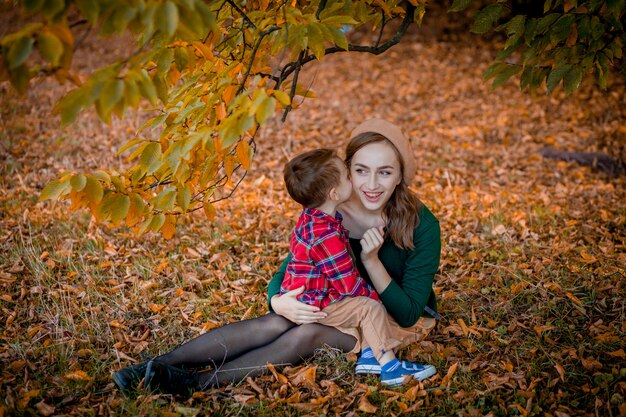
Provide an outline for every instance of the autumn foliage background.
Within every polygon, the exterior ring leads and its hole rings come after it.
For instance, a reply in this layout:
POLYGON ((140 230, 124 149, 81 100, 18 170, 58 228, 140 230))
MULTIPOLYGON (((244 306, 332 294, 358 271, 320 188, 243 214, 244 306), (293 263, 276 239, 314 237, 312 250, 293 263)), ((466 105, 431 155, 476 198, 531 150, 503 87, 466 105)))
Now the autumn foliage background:
MULTIPOLYGON (((305 69, 305 80, 319 97, 302 102, 283 125, 277 116, 257 136, 258 150, 248 176, 233 197, 217 205, 217 217, 210 223, 201 212, 180 218, 173 239, 151 234, 139 238, 128 229, 95 223, 86 212, 70 213, 66 203, 37 202, 40 190, 61 172, 122 167, 127 161, 114 153, 150 115, 134 111, 106 126, 90 111, 64 129, 50 110, 68 88, 46 79, 36 83, 21 97, 4 84, 0 85, 0 248, 0 373, 0 414, 30 414, 269 415, 340 414, 495 415, 610 416, 625 415, 626 373, 624 293, 626 256, 626 180, 574 164, 543 159, 538 151, 544 147, 578 151, 604 151, 604 145, 626 140, 626 116, 623 82, 614 81, 606 92, 588 82, 568 97, 559 88, 552 96, 522 94, 512 82, 492 92, 480 79, 501 39, 473 36, 443 13, 432 13, 403 42, 379 57, 354 53, 332 56, 305 69), (354 376, 352 358, 327 349, 302 366, 277 370, 264 377, 195 395, 189 401, 141 392, 137 398, 124 398, 113 386, 110 375, 120 367, 159 354, 213 327, 266 313, 265 285, 287 251, 288 234, 299 211, 285 193, 281 177, 282 164, 299 152, 320 146, 342 147, 352 128, 368 117, 381 117, 399 124, 413 140, 419 171, 413 188, 441 222, 443 246, 442 263, 435 283, 443 318, 427 341, 403 350, 401 357, 435 364, 439 372, 433 379, 388 391, 374 379, 354 376)), ((81 76, 125 49, 124 38, 104 42, 89 36, 74 60, 81 76)))

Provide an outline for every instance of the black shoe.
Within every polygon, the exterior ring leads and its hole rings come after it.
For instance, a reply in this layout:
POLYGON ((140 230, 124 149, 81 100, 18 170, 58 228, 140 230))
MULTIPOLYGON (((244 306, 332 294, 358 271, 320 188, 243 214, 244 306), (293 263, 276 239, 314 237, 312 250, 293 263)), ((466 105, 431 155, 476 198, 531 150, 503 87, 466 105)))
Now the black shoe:
POLYGON ((140 382, 144 377, 149 361, 149 359, 140 363, 123 368, 116 372, 113 376, 113 380, 117 387, 123 394, 128 395, 135 390, 140 382))
POLYGON ((190 372, 159 362, 153 360, 148 363, 145 373, 144 382, 144 386, 147 391, 152 391, 173 394, 184 395, 188 396, 195 391, 199 391, 200 387, 194 373, 190 372))

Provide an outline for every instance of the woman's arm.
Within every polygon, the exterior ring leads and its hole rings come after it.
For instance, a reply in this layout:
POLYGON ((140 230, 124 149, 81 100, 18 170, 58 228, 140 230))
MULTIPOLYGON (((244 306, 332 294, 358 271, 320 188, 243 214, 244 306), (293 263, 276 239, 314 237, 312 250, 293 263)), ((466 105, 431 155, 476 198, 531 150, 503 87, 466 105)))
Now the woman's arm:
POLYGON ((440 235, 440 227, 438 222, 431 213, 430 218, 423 220, 415 232, 414 239, 415 248, 411 252, 406 261, 401 282, 391 281, 384 291, 380 293, 380 297, 388 311, 402 327, 409 327, 415 324, 422 315, 433 294, 432 288, 435 274, 439 268, 441 246, 440 235))

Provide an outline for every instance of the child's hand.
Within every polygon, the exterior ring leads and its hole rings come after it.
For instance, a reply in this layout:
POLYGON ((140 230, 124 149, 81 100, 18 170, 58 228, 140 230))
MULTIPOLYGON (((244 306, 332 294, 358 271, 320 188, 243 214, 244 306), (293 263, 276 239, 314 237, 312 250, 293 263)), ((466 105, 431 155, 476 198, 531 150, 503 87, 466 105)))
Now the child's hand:
POLYGON ((360 242, 362 248, 361 257, 362 262, 365 264, 374 260, 378 260, 378 252, 384 241, 383 234, 383 227, 378 227, 369 229, 364 233, 363 237, 360 242))

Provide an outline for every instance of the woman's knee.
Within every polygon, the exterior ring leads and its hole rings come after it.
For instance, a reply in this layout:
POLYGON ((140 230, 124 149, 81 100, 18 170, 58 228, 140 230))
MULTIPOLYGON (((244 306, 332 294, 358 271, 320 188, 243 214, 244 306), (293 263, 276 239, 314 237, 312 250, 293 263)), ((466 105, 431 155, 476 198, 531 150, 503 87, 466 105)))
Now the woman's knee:
POLYGON ((296 324, 279 315, 275 313, 269 313, 264 316, 262 316, 255 319, 259 321, 259 331, 285 332, 292 328, 296 326, 296 324))
POLYGON ((307 347, 310 348, 311 352, 326 345, 346 351, 348 351, 353 348, 356 341, 354 337, 343 333, 332 327, 325 326, 320 324, 304 324, 290 330, 289 334, 298 345, 303 348, 307 347))

